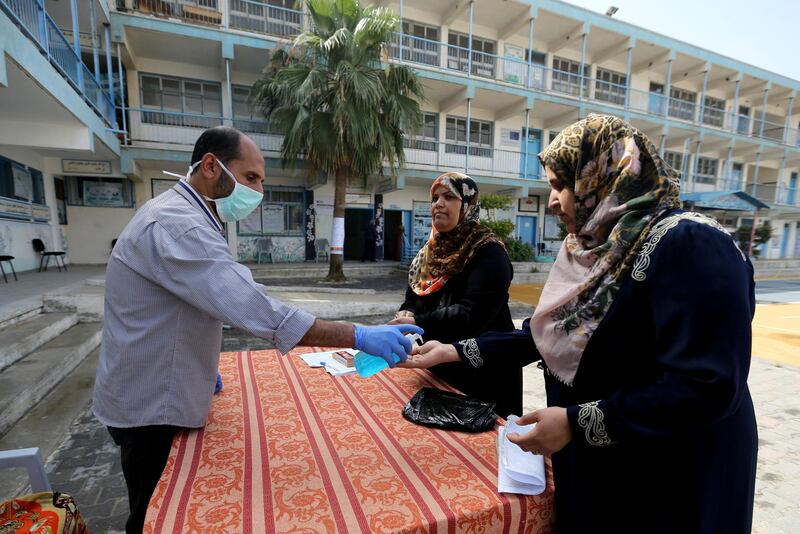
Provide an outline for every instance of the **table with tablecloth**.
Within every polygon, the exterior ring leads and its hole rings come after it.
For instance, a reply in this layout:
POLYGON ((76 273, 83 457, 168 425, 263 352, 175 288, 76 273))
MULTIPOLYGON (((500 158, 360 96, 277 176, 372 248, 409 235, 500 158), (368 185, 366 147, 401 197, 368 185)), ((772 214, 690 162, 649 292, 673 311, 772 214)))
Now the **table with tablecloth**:
POLYGON ((206 427, 177 434, 167 464, 148 508, 145 532, 283 532, 296 529, 311 532, 415 531, 420 532, 551 532, 553 519, 553 483, 548 461, 546 492, 534 497, 497 493, 497 468, 496 431, 473 434, 435 429, 414 424, 401 417, 402 406, 423 386, 451 389, 425 370, 391 369, 364 380, 356 375, 333 377, 322 368, 310 368, 298 355, 323 349, 303 349, 283 357, 276 351, 223 353, 219 362, 225 388, 214 398, 206 427))

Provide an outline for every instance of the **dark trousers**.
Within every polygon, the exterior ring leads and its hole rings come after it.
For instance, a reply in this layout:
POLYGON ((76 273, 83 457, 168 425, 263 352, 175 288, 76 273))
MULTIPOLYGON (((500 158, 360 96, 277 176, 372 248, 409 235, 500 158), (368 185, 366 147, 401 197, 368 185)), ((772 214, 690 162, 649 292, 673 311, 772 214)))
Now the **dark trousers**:
POLYGON ((148 504, 167 462, 174 434, 181 428, 165 425, 156 425, 130 428, 119 428, 107 427, 114 441, 121 448, 121 464, 128 491, 130 512, 126 525, 126 534, 140 534, 143 529, 148 504))
POLYGON ((373 262, 376 261, 376 250, 375 252, 376 244, 376 240, 365 240, 364 245, 364 249, 361 261, 366 261, 368 260, 373 262))

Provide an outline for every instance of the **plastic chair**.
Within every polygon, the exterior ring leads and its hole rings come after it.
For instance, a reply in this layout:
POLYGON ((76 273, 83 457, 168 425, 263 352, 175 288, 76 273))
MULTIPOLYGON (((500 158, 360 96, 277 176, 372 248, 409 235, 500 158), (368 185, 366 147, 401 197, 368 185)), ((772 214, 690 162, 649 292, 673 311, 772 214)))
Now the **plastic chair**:
POLYGON ((22 467, 26 469, 29 478, 32 491, 36 493, 52 490, 46 474, 38 447, 4 451, 0 451, 0 468, 11 468, 22 467))
POLYGON ((274 264, 273 249, 273 244, 271 238, 266 237, 258 239, 256 243, 257 257, 257 263, 260 264, 263 255, 269 255, 270 262, 274 264))
POLYGON ((320 256, 324 255, 326 257, 326 261, 330 261, 330 250, 329 241, 326 239, 315 239, 315 262, 318 262, 320 260, 320 256))
POLYGON ((3 262, 8 262, 11 268, 12 273, 15 281, 18 281, 18 279, 13 266, 12 260, 16 259, 14 256, 6 255, 0 255, 0 272, 1 270, 5 282, 8 283, 8 282, 5 270, 3 266, 3 262))
POLYGON ((48 266, 50 257, 55 257, 57 267, 60 273, 62 266, 66 272, 67 268, 63 259, 65 252, 61 251, 47 251, 45 245, 41 239, 36 238, 32 240, 32 245, 35 251, 41 255, 39 271, 40 273, 42 270, 46 271, 48 266), (60 260, 60 266, 59 263, 59 258, 60 260))

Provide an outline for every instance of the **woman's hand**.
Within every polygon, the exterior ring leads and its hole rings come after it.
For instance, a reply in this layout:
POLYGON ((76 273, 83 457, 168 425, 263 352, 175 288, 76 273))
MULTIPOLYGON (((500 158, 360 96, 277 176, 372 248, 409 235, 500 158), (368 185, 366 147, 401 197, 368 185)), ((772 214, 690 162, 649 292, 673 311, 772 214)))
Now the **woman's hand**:
POLYGON ((415 319, 413 316, 409 317, 408 316, 404 316, 402 317, 397 317, 387 323, 388 325, 409 324, 417 324, 415 323, 415 319))
POLYGON ((571 441, 572 437, 571 429, 568 421, 566 408, 558 407, 541 409, 525 415, 517 420, 517 424, 524 425, 536 423, 534 429, 523 435, 516 433, 508 434, 508 439, 525 451, 535 454, 550 455, 559 451, 571 441))
POLYGON ((390 325, 403 324, 416 324, 414 317, 414 312, 407 310, 401 310, 396 312, 393 320, 386 323, 390 325))
POLYGON ((454 346, 450 344, 443 344, 437 341, 430 341, 419 347, 414 347, 410 356, 404 363, 399 363, 397 367, 414 368, 428 368, 443 363, 460 361, 460 359, 454 346))

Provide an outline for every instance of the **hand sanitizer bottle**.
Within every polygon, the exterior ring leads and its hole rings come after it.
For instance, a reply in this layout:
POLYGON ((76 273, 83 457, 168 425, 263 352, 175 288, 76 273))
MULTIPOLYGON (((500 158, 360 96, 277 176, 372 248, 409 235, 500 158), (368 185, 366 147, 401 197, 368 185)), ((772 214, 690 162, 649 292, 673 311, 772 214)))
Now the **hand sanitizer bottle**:
MULTIPOLYGON (((369 377, 379 372, 384 369, 389 367, 387 362, 383 358, 360 351, 354 356, 354 362, 357 372, 363 378, 369 377)), ((412 341, 412 345, 423 345, 422 337, 419 334, 411 333, 405 336, 412 341)), ((395 363, 399 362, 400 358, 393 353, 395 363)))

